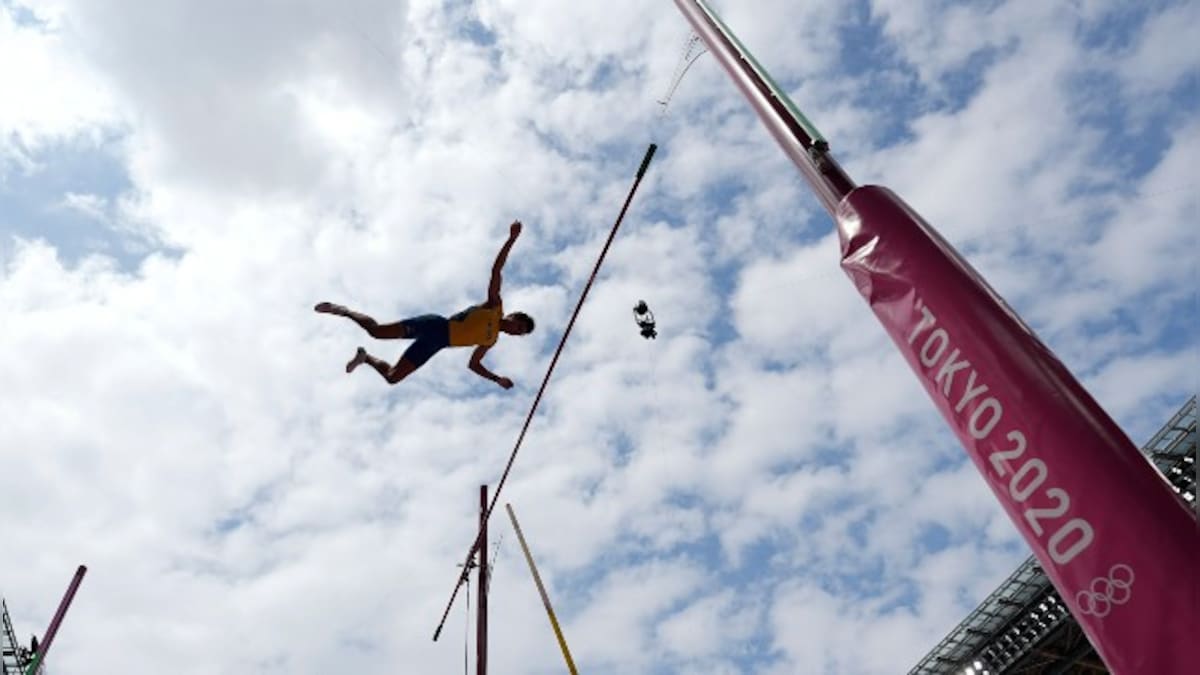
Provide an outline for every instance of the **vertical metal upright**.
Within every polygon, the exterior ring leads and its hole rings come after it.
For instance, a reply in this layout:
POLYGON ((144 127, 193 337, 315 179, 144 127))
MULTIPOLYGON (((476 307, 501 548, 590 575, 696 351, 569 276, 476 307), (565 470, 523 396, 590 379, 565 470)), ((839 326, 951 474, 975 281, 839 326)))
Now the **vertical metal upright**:
POLYGON ((488 606, 487 602, 489 569, 487 558, 487 526, 488 492, 487 485, 480 485, 480 526, 479 545, 477 549, 478 561, 478 597, 477 622, 477 675, 486 675, 487 665, 487 622, 488 606))

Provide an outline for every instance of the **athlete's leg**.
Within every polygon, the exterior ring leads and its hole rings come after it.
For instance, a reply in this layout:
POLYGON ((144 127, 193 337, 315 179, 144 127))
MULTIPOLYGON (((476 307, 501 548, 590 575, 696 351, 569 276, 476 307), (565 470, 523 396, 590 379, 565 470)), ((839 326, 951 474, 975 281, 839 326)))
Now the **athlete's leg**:
POLYGON ((377 339, 399 339, 415 337, 404 321, 381 325, 373 318, 365 314, 348 309, 344 306, 322 301, 313 308, 317 313, 325 313, 343 316, 352 320, 365 330, 368 334, 377 339))
POLYGON ((390 384, 396 384, 402 380, 417 369, 420 366, 403 357, 393 366, 382 360, 369 354, 363 348, 359 348, 355 356, 346 366, 347 372, 352 372, 357 366, 365 363, 374 369, 390 384))
POLYGON ((401 381, 424 364, 433 354, 449 345, 449 328, 447 318, 435 315, 425 315, 398 322, 407 336, 416 338, 394 366, 390 366, 384 361, 372 356, 360 347, 355 356, 347 365, 347 372, 351 372, 359 365, 365 363, 370 365, 390 384, 395 384, 401 381))
POLYGON ((370 355, 361 347, 355 356, 347 365, 347 372, 350 372, 360 364, 365 363, 370 365, 390 384, 397 384, 423 365, 435 353, 446 346, 446 340, 442 336, 435 334, 426 334, 414 341, 406 350, 399 360, 394 366, 390 366, 384 361, 370 355))
POLYGON ((363 347, 359 347, 356 352, 355 356, 346 364, 346 371, 348 374, 352 372, 360 365, 372 358, 363 347))

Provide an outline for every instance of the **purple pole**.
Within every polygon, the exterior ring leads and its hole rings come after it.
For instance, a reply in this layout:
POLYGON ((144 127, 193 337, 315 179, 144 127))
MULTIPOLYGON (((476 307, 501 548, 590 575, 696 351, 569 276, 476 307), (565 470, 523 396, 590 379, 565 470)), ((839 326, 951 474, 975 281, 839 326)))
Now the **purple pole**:
POLYGON ((34 675, 38 672, 51 646, 67 610, 68 610, 87 570, 86 565, 80 565, 77 570, 49 626, 39 647, 38 652, 27 670, 25 675, 34 675))

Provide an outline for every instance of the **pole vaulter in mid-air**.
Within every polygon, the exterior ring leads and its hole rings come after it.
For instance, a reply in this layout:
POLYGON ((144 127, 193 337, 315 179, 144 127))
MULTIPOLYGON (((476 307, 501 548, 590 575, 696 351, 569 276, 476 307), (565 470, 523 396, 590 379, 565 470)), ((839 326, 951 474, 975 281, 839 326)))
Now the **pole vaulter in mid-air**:
POLYGON ((518 220, 510 225, 510 236, 500 250, 493 264, 486 302, 471 306, 448 318, 434 314, 415 316, 394 323, 380 324, 372 317, 337 304, 322 302, 315 306, 315 311, 349 318, 360 326, 372 337, 378 339, 409 339, 413 341, 396 364, 392 365, 368 353, 364 347, 359 347, 355 355, 346 365, 346 372, 350 373, 364 363, 370 365, 390 384, 397 384, 419 368, 438 351, 448 347, 474 347, 468 366, 472 371, 506 389, 513 387, 512 379, 495 374, 483 365, 482 359, 496 343, 500 334, 527 335, 533 331, 536 322, 522 311, 504 315, 501 293, 502 271, 510 251, 523 227, 518 220))

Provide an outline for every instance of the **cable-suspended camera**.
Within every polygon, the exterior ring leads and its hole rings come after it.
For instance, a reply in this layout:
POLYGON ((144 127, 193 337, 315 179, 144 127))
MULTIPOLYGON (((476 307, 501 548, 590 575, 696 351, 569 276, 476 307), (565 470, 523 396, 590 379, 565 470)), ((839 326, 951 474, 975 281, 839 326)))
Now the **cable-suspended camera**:
POLYGON ((633 309, 635 321, 641 330, 641 335, 647 339, 656 339, 657 335, 656 330, 656 324, 654 315, 644 300, 639 300, 633 309))

